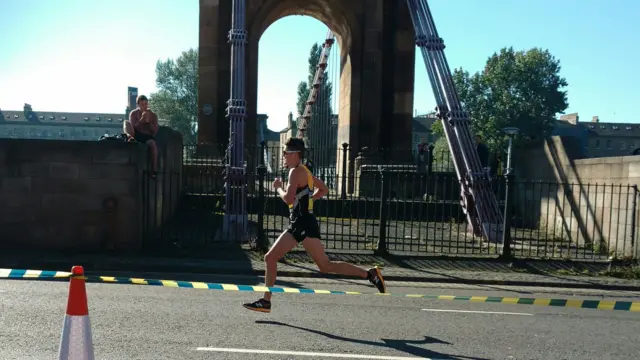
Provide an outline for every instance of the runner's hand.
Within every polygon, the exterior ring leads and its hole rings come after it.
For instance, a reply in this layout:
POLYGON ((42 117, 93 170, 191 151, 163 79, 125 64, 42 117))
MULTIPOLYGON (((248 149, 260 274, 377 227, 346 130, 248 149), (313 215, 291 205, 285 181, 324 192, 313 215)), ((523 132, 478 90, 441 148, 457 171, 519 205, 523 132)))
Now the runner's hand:
POLYGON ((280 178, 275 178, 275 179, 272 184, 273 188, 276 190, 281 187, 282 187, 282 182, 280 178))

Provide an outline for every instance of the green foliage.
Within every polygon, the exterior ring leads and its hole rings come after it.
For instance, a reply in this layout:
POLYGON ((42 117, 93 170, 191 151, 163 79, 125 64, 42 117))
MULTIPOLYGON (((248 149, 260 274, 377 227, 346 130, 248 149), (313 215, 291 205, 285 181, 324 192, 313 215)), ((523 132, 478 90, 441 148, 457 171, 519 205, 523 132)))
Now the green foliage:
MULTIPOLYGON (((325 68, 324 82, 319 91, 316 103, 312 107, 311 119, 308 125, 307 133, 310 139, 314 139, 326 136, 326 132, 331 129, 320 121, 314 121, 314 119, 321 119, 330 118, 332 111, 331 104, 333 84, 328 79, 328 75, 325 68)), ((297 95, 297 104, 298 116, 302 116, 312 87, 322 51, 322 46, 315 42, 310 50, 308 61, 309 71, 307 82, 303 81, 298 84, 297 95)))
POLYGON ((308 100, 309 93, 310 91, 307 82, 302 81, 298 84, 297 95, 297 102, 298 116, 302 116, 303 113, 306 105, 306 101, 308 100))
POLYGON ((444 172, 455 172, 452 159, 450 152, 449 147, 443 132, 442 136, 437 139, 434 145, 433 154, 433 166, 435 171, 444 172))
POLYGON ((185 51, 175 60, 158 61, 156 65, 156 85, 160 91, 151 94, 149 100, 151 108, 157 113, 159 118, 167 120, 169 126, 182 133, 185 144, 194 144, 196 141, 198 105, 198 49, 190 49, 185 51))
MULTIPOLYGON (((524 142, 539 141, 551 133, 557 113, 562 113, 568 108, 567 93, 561 89, 568 85, 566 80, 559 75, 560 63, 549 51, 536 48, 525 51, 515 51, 512 47, 503 49, 489 57, 483 71, 472 75, 461 69, 455 69, 453 79, 464 110, 470 113, 473 132, 482 136, 490 148, 497 149, 504 145, 506 139, 502 128, 512 126, 520 129, 520 135, 515 140, 516 147, 524 142)), ((437 121, 432 128, 434 134, 443 135, 442 125, 437 121)))

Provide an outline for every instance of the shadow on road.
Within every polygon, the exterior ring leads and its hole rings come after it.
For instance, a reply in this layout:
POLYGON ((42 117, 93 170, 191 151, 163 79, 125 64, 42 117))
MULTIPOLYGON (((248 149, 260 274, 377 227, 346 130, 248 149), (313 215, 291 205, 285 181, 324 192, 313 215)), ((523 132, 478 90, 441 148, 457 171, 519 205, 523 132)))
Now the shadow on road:
MULTIPOLYGON (((356 280, 346 279, 336 276, 336 274, 329 274, 329 276, 325 276, 328 274, 323 274, 325 278, 330 279, 336 282, 349 284, 354 285, 363 285, 356 280)), ((291 267, 305 270, 317 274, 321 274, 318 269, 293 263, 290 263, 285 260, 282 260, 278 262, 291 267)))
POLYGON ((426 349, 417 346, 415 345, 437 344, 452 345, 451 343, 427 336, 424 336, 424 340, 381 339, 383 343, 379 342, 344 337, 331 334, 322 331, 311 329, 274 321, 259 320, 255 323, 260 324, 284 326, 324 336, 330 339, 355 343, 365 345, 384 347, 401 351, 414 356, 430 358, 447 359, 489 360, 482 358, 470 357, 459 355, 449 355, 426 349))
MULTIPOLYGON (((384 265, 431 275, 435 277, 440 277, 451 281, 440 281, 439 283, 445 284, 450 283, 463 283, 468 279, 461 277, 446 273, 445 270, 485 272, 508 272, 513 273, 513 270, 500 263, 488 261, 438 260, 405 259, 400 257, 390 256, 385 257, 362 254, 350 254, 328 253, 328 257, 332 260, 339 261, 344 261, 356 264, 367 264, 380 263, 384 265)), ((311 259, 306 253, 293 251, 287 254, 280 262, 289 266, 309 271, 315 273, 320 273, 315 269, 301 264, 307 265, 312 263, 311 259)), ((471 284, 473 285, 491 290, 504 291, 505 289, 495 286, 484 284, 471 284)), ((521 294, 533 294, 532 292, 520 289, 510 289, 509 291, 521 294)), ((357 284, 357 282, 344 279, 335 279, 343 282, 357 284)))

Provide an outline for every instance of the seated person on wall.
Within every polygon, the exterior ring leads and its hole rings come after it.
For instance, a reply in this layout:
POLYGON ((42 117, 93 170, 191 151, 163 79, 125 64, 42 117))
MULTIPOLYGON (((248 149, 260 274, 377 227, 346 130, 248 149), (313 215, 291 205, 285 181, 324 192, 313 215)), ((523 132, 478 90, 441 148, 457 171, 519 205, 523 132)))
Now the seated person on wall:
POLYGON ((136 100, 138 108, 132 110, 129 116, 129 120, 126 120, 123 125, 123 130, 128 137, 130 142, 135 141, 147 144, 151 151, 152 172, 151 176, 155 179, 157 172, 157 161, 158 151, 155 136, 157 135, 159 127, 157 114, 156 114, 148 108, 148 100, 146 96, 140 95, 136 100))

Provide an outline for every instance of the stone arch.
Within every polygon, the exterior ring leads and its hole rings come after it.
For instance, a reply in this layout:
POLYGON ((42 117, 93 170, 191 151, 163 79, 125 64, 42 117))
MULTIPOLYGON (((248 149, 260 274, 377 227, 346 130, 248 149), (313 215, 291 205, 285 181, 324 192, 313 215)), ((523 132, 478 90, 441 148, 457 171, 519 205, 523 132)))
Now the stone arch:
MULTIPOLYGON (((414 62, 415 52, 414 33, 406 2, 389 0, 247 0, 245 12, 249 39, 246 49, 245 75, 246 81, 247 118, 245 124, 245 141, 247 145, 256 142, 258 41, 267 27, 282 17, 295 14, 311 16, 324 23, 334 30, 340 45, 341 54, 340 107, 339 111, 338 144, 349 143, 348 162, 349 188, 353 190, 354 158, 363 146, 373 149, 411 144, 413 110, 414 62)), ((199 90, 198 141, 202 149, 210 149, 209 145, 219 145, 228 143, 228 121, 225 117, 226 103, 229 97, 231 66, 231 52, 227 37, 231 25, 232 13, 232 0, 200 0, 199 61, 199 90), (213 112, 203 110, 212 108, 213 112)), ((410 161, 411 154, 409 150, 389 153, 385 160, 410 161)), ((252 156, 247 156, 248 168, 254 169, 252 156)))
POLYGON ((250 111, 249 117, 255 116, 257 101, 258 60, 259 56, 258 45, 263 34, 272 24, 284 17, 298 15, 309 16, 325 24, 333 32, 340 47, 340 96, 338 103, 339 126, 349 126, 351 118, 352 80, 353 69, 352 58, 353 43, 354 35, 360 32, 358 20, 353 10, 345 8, 343 0, 265 0, 257 2, 254 0, 253 5, 248 9, 247 20, 247 28, 249 32, 247 68, 248 77, 247 90, 247 98, 250 111))

